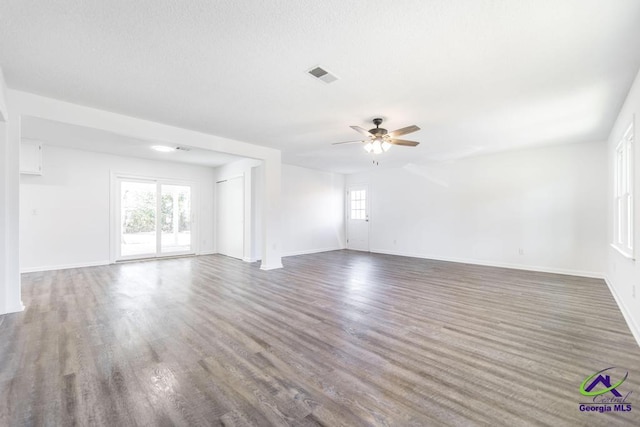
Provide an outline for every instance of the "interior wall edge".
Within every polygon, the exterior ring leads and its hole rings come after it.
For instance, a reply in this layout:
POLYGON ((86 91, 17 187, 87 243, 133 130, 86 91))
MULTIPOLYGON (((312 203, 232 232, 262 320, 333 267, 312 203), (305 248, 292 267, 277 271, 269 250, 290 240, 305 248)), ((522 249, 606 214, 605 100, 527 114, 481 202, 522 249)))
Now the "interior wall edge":
POLYGON ((608 287, 626 322, 626 323, 630 330, 639 347, 640 345, 640 326, 635 322, 630 310, 623 302, 623 300, 617 293, 609 277, 605 276, 604 280, 608 287))
POLYGON ((8 115, 9 117, 7 106, 6 97, 6 93, 7 89, 6 82, 4 78, 4 73, 2 67, 0 67, 0 121, 4 122, 8 121, 8 115))

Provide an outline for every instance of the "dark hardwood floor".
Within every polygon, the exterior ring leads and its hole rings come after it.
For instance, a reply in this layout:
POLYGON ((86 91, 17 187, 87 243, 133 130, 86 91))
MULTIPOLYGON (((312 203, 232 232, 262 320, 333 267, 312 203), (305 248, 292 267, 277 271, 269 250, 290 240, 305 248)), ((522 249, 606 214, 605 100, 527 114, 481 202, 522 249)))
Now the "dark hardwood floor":
POLYGON ((603 280, 345 251, 284 258, 285 269, 265 272, 259 266, 220 256, 206 256, 27 274, 23 275, 23 299, 28 309, 22 313, 0 316, 0 426, 83 425, 121 426, 134 425, 258 425, 328 426, 391 425, 403 426, 448 425, 640 425, 640 352, 603 280), (633 406, 631 412, 581 413, 578 403, 591 400, 581 395, 578 388, 586 377, 609 366, 629 372, 628 378, 618 389, 633 406))

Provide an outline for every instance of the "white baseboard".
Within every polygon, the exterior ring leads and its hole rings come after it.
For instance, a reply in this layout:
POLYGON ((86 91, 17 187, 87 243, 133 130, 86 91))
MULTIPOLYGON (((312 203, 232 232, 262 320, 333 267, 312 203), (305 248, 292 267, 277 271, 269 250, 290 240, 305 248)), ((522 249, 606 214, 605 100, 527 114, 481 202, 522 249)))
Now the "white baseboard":
POLYGON ((25 307, 21 302, 16 305, 5 307, 4 311, 0 312, 0 315, 15 313, 24 311, 25 307))
POLYGON ((302 255, 325 252, 334 251, 338 250, 345 249, 344 247, 332 247, 330 248, 310 249, 306 250, 294 251, 285 252, 282 256, 284 257, 302 255))
POLYGON ((640 347, 640 325, 637 324, 634 319, 631 315, 630 312, 617 293, 614 287, 611 283, 606 276, 604 279, 626 322, 631 332, 640 347))
POLYGON ((266 271, 283 268, 283 267, 282 263, 273 264, 267 265, 263 263, 262 263, 260 267, 261 270, 265 270, 266 271))
MULTIPOLYGON (((262 260, 259 258, 243 257, 241 260, 245 262, 256 262, 262 260)), ((208 251, 206 252, 202 252, 198 254, 199 256, 202 255, 215 255, 219 253, 215 251, 208 251)))
POLYGON ((376 253, 410 257, 452 262, 485 266, 514 269, 541 272, 576 276, 593 278, 604 279, 604 273, 596 272, 549 267, 533 266, 529 265, 505 263, 472 259, 449 257, 433 256, 421 254, 417 254, 389 251, 385 250, 371 249, 371 253, 376 253))
MULTIPOLYGON (((281 257, 287 257, 291 256, 304 255, 316 253, 326 252, 345 249, 344 247, 332 247, 330 248, 310 249, 297 251, 293 251, 285 252, 281 257)), ((256 262, 261 261, 261 257, 243 257, 241 261, 248 262, 256 262)), ((215 251, 208 251, 199 253, 199 255, 213 255, 219 253, 215 251)), ((282 268, 280 267, 274 267, 277 268, 282 268)))
POLYGON ((112 264, 110 261, 98 261, 94 262, 83 263, 71 264, 57 265, 26 268, 21 269, 21 273, 27 273, 47 271, 60 270, 75 268, 102 266, 112 264))

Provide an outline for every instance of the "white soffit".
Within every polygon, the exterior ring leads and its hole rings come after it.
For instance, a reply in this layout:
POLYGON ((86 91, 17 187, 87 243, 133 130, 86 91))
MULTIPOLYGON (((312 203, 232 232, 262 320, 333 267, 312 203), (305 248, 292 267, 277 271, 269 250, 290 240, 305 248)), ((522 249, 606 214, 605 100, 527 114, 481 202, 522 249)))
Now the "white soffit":
POLYGON ((242 159, 242 157, 184 145, 178 146, 161 141, 143 140, 101 130, 28 116, 21 119, 21 138, 28 140, 36 140, 48 145, 79 150, 131 157, 191 164, 210 167, 215 167, 242 159), (173 148, 172 152, 162 152, 152 149, 153 146, 164 146, 173 148))

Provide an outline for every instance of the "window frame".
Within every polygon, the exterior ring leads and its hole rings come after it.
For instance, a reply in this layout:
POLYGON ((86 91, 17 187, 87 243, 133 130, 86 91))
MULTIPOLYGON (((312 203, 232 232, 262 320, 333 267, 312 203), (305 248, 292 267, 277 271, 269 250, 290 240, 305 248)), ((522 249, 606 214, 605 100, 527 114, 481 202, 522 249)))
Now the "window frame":
POLYGON ((613 166, 614 172, 613 206, 613 239, 611 246, 627 258, 635 260, 634 210, 634 122, 633 119, 616 146, 614 153, 614 162, 613 166))
POLYGON ((368 219, 367 210, 367 193, 366 189, 361 189, 357 190, 349 190, 349 220, 361 220, 365 221, 368 219), (354 216, 354 213, 358 213, 358 215, 354 216))

